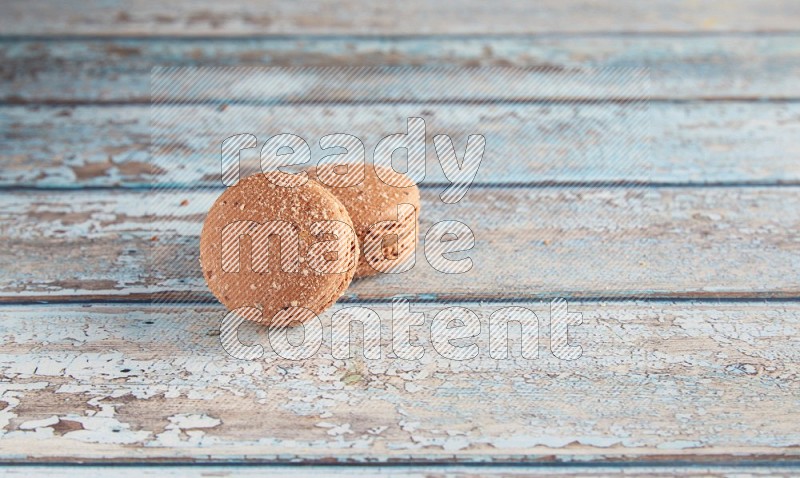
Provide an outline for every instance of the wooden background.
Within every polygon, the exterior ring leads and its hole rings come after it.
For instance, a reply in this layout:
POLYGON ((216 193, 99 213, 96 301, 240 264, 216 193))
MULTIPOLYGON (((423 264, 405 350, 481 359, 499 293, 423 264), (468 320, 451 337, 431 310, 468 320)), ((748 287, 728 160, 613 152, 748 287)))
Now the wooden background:
MULTIPOLYGON (((0 6, 0 189, 0 459, 13 473, 68 472, 73 464, 172 464, 173 469, 117 468, 130 474, 259 472, 252 464, 291 476, 315 470, 354 475, 384 472, 412 475, 552 474, 599 476, 614 472, 651 475, 800 474, 800 17, 800 3, 789 1, 513 1, 386 4, 352 0, 341 5, 320 1, 267 5, 245 1, 58 1, 3 2, 0 6), (559 72, 577 66, 650 68, 653 159, 647 174, 619 175, 580 140, 566 155, 567 165, 526 161, 494 165, 456 216, 485 234, 480 240, 505 257, 468 276, 443 278, 421 268, 410 285, 388 277, 355 283, 342 302, 369 305, 385 317, 393 296, 405 294, 428 319, 446 306, 467 305, 483 316, 509 303, 526 305, 546 319, 548 297, 555 291, 573 298, 572 309, 585 315, 574 339, 584 347, 584 357, 566 364, 543 350, 536 361, 479 359, 461 364, 428 354, 421 362, 334 360, 329 354, 301 363, 272 360, 241 362, 225 356, 216 333, 221 308, 209 304, 198 270, 180 278, 148 267, 144 256, 150 246, 189 265, 196 257, 197 238, 180 231, 203 220, 202 216, 150 217, 140 204, 154 173, 149 158, 150 70, 154 66, 250 65, 311 66, 344 65, 521 66, 559 72), (165 308, 149 304, 154 291, 178 301, 165 308), (587 190, 586 177, 610 188, 587 190), (509 214, 535 207, 539 214, 509 214)), ((492 125, 498 132, 520 120, 545 127, 561 114, 545 94, 504 105, 492 125)), ((439 186, 423 186, 423 231, 440 212, 439 186)), ((446 123, 465 105, 433 103, 427 109, 458 136, 466 132, 446 123)), ((580 106, 601 125, 620 111, 613 101, 580 106)), ((381 103, 360 107, 362 123, 396 110, 381 103)), ((351 118, 345 106, 318 105, 328 114, 351 118)), ((203 184, 203 174, 191 171, 185 180, 203 184)), ((104 468, 85 468, 83 473, 103 474, 104 468)))

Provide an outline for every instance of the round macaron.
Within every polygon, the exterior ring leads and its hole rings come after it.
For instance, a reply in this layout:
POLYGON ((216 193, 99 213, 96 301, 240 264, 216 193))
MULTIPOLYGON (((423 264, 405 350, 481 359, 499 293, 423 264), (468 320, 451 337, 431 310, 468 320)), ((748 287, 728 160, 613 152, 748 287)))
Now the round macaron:
POLYGON ((381 272, 388 273, 404 272, 412 266, 417 242, 420 206, 420 195, 418 187, 408 178, 388 168, 359 164, 342 164, 338 165, 323 165, 307 170, 309 177, 322 184, 345 206, 353 222, 360 246, 360 256, 355 278, 360 278, 377 274, 381 272), (391 177, 393 185, 389 185, 378 176, 379 171, 384 178, 391 177))
POLYGON ((255 307, 261 311, 261 323, 269 325, 286 325, 311 318, 309 311, 317 315, 335 303, 353 279, 359 254, 353 223, 345 207, 336 197, 318 183, 300 175, 294 176, 279 172, 251 175, 223 192, 208 212, 200 237, 200 261, 204 277, 211 291, 219 301, 231 310, 243 307, 255 307), (281 323, 273 322, 273 317, 280 311, 281 323))

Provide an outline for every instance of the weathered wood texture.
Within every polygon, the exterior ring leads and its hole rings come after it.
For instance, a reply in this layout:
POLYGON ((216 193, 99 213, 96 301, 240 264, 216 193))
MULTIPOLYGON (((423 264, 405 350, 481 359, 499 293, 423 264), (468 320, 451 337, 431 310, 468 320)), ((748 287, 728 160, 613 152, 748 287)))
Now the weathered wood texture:
MULTIPOLYGON (((788 0, 564 2, 423 2, 315 1, 263 5, 248 1, 179 0, 168 5, 150 0, 41 1, 0 3, 0 164, 0 241, 0 410, 0 462, 23 464, 39 462, 330 463, 451 463, 446 467, 278 469, 288 475, 317 471, 353 475, 383 472, 411 475, 560 474, 572 476, 639 475, 797 475, 800 458, 800 367, 800 175, 797 142, 800 119, 800 4, 788 0), (375 145, 375 118, 401 120, 409 112, 429 119, 430 133, 448 133, 461 148, 466 134, 480 132, 507 157, 487 156, 476 186, 458 206, 443 205, 437 198, 443 178, 434 157, 423 196, 422 232, 441 219, 458 219, 471 226, 477 236, 473 271, 457 276, 435 273, 419 250, 413 272, 354 283, 340 307, 366 304, 388 320, 390 297, 408 295, 428 320, 418 336, 427 353, 419 362, 394 359, 385 322, 383 359, 332 359, 328 340, 316 357, 299 363, 268 356, 252 362, 232 360, 220 347, 218 324, 224 312, 207 291, 197 266, 197 233, 216 191, 164 193, 148 202, 146 192, 115 190, 161 182, 212 186, 205 163, 151 161, 149 119, 151 67, 156 66, 327 66, 412 65, 459 68, 430 76, 425 88, 410 88, 388 69, 368 83, 336 82, 309 71, 277 92, 272 84, 238 97, 222 88, 206 91, 206 100, 261 100, 273 120, 257 123, 259 140, 288 128, 303 129, 313 147, 329 123, 297 120, 321 116, 363 132, 368 150, 375 145), (642 89, 620 90, 616 80, 575 95, 586 68, 647 67, 649 75, 651 150, 622 167, 609 139, 616 133, 629 144, 641 142, 628 98, 642 99, 642 89), (541 319, 540 358, 497 361, 487 356, 489 313, 506 305, 525 305, 541 319), (471 307, 483 320, 479 358, 458 363, 436 355, 425 331, 436 312, 450 306, 471 307), (571 328, 571 339, 583 346, 583 356, 573 363, 556 359, 549 350, 548 304, 532 300, 556 295, 599 299, 570 305, 584 314, 583 325, 571 328), (492 105, 482 90, 453 88, 482 66, 531 66, 525 82, 508 81, 492 105), (530 468, 454 467, 473 462, 556 465, 530 468), (591 188, 575 183, 644 182, 651 187, 591 188), (108 305, 152 298, 196 303, 108 305), (75 301, 80 305, 13 305, 37 301, 75 301), (661 302, 662 297, 738 300, 661 302), (477 110, 490 131, 472 131, 477 110), (645 302, 603 301, 607 297, 651 299, 645 302), (17 188, 77 188, 74 192, 13 189, 17 188), (725 187, 679 187, 691 182, 725 187)), ((215 160, 223 116, 211 108, 186 109, 209 124, 173 138, 185 158, 215 160)), ((228 473, 229 468, 136 468, 115 469, 137 475, 228 473)), ((266 331, 246 324, 241 337, 266 344, 266 331)), ((10 473, 75 473, 75 469, 18 467, 10 473)), ((81 468, 81 475, 106 474, 107 469, 81 468)))
MULTIPOLYGON (((431 142, 434 134, 449 134, 461 158, 468 134, 484 134, 488 146, 475 182, 483 184, 525 184, 595 182, 688 183, 696 184, 739 183, 800 183, 800 153, 795 140, 800 134, 800 103, 716 103, 656 104, 648 105, 412 105, 227 107, 223 112, 214 107, 170 107, 170 115, 152 121, 149 106, 65 107, 5 107, 0 137, 7 147, 0 151, 0 186, 12 186, 74 188, 170 184, 186 186, 223 186, 219 178, 219 143, 231 134, 247 132, 257 135, 261 146, 271 135, 288 132, 304 137, 312 149, 312 162, 324 156, 318 145, 319 137, 336 132, 346 132, 362 139, 371 165, 373 148, 384 135, 405 130, 407 116, 420 116, 426 120, 429 162, 424 183, 447 183, 431 142), (180 155, 149 148, 155 133, 160 144, 180 145, 180 155)), ((258 149, 242 152, 244 170, 258 169, 258 149)))
MULTIPOLYGON (((124 101, 149 102, 151 69, 155 66, 188 67, 207 66, 356 66, 413 65, 435 67, 515 66, 540 68, 539 87, 533 88, 528 83, 527 97, 547 98, 548 88, 562 84, 559 76, 579 67, 608 68, 647 67, 650 72, 650 96, 654 99, 797 99, 800 95, 800 85, 794 80, 800 73, 800 35, 792 33, 767 36, 739 35, 705 36, 630 36, 600 35, 595 36, 419 38, 286 37, 282 38, 159 40, 110 38, 101 40, 79 39, 0 41, 0 75, 4 80, 0 90, 0 100, 11 103, 124 101)), ((460 70, 457 83, 463 87, 446 90, 448 96, 468 93, 464 79, 470 70, 460 70)), ((431 90, 422 88, 402 93, 407 102, 431 90)), ((609 96, 606 89, 590 92, 595 97, 609 96)), ((375 81, 389 82, 392 77, 385 75, 375 81)))
POLYGON ((131 35, 183 35, 346 34, 460 34, 597 32, 715 32, 720 31, 767 32, 797 30, 800 7, 792 0, 732 0, 721 3, 659 0, 644 2, 628 0, 614 2, 541 0, 536 2, 496 1, 489 5, 478 0, 466 0, 432 3, 421 0, 413 0, 400 3, 378 3, 367 0, 336 2, 324 0, 260 3, 241 0, 222 2, 211 0, 185 0, 170 2, 168 9, 157 0, 109 0, 73 1, 44 0, 35 2, 4 2, 0 11, 0 31, 7 35, 35 35, 44 34, 65 35, 88 34, 131 35))
MULTIPOLYGON (((458 204, 446 205, 437 198, 441 188, 423 189, 420 237, 436 222, 453 218, 470 226, 476 237, 476 247, 467 254, 473 261, 472 271, 456 275, 439 273, 427 264, 421 244, 415 268, 408 272, 355 282, 346 294, 349 299, 384 299, 398 294, 427 300, 517 298, 559 295, 583 297, 800 297, 800 188, 536 188, 472 188, 458 204)), ((31 191, 0 195, 0 236, 4 245, 0 283, 0 301, 144 298, 146 292, 168 292, 173 299, 210 300, 198 263, 198 235, 207 210, 220 192, 166 192, 149 196, 143 192, 104 191, 66 192, 31 191)))
POLYGON ((720 478, 727 477, 736 478, 758 476, 791 477, 800 473, 800 467, 780 465, 776 466, 760 465, 644 465, 636 466, 626 465, 622 467, 573 463, 568 465, 539 464, 527 465, 507 464, 503 465, 453 464, 405 465, 400 464, 363 466, 359 465, 247 465, 243 466, 207 465, 200 467, 191 465, 162 467, 154 466, 129 467, 125 465, 116 467, 105 466, 73 465, 12 466, 3 470, 6 476, 74 476, 79 473, 83 477, 106 477, 110 474, 121 477, 179 477, 238 476, 303 477, 319 475, 337 477, 383 476, 417 478, 465 478, 488 477, 539 476, 600 477, 617 476, 650 478, 682 476, 691 477, 720 478))
POLYGON ((762 303, 676 303, 652 302, 572 303, 570 310, 583 313, 583 325, 570 327, 571 342, 582 345, 583 356, 571 362, 555 358, 549 350, 549 315, 547 303, 519 303, 538 314, 541 334, 539 359, 523 359, 516 348, 512 359, 495 361, 488 354, 488 316, 506 303, 412 304, 412 310, 425 313, 427 323, 411 333, 426 352, 420 361, 399 360, 391 353, 391 313, 388 304, 367 304, 383 318, 382 359, 366 360, 358 348, 351 359, 337 360, 330 355, 330 313, 323 314, 325 341, 315 356, 300 362, 280 358, 271 350, 265 329, 246 324, 239 333, 243 343, 261 343, 267 352, 259 360, 243 361, 228 357, 219 343, 219 322, 225 310, 218 306, 173 306, 167 311, 152 306, 0 306, 0 375, 0 437, 2 461, 139 460, 158 457, 179 461, 361 462, 398 460, 464 462, 493 460, 523 462, 581 461, 672 462, 683 460, 775 463, 799 458, 800 433, 793 418, 800 413, 798 382, 800 355, 800 304, 794 301, 762 303), (466 306, 480 316, 479 356, 463 362, 439 356, 429 340, 432 317, 447 306, 466 306))

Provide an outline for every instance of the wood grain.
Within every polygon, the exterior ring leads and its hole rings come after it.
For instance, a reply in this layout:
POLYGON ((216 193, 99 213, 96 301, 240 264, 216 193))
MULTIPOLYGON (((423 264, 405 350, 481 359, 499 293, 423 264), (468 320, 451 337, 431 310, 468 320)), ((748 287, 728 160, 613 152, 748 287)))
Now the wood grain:
MULTIPOLYGON (((496 188, 474 187, 459 204, 445 205, 437 198, 441 188, 423 189, 420 237, 436 222, 456 219, 470 226, 476 237, 476 247, 466 255, 473 259, 473 269, 463 275, 441 274, 429 266, 420 247, 415 268, 407 273, 354 282, 347 294, 349 300, 372 300, 404 295, 424 300, 445 300, 554 297, 732 297, 759 298, 800 296, 800 237, 800 187, 643 188, 496 188)), ((0 300, 119 300, 142 299, 155 291, 172 300, 212 301, 198 267, 198 236, 206 212, 220 191, 147 193, 99 190, 72 194, 67 192, 21 191, 0 195, 0 237, 5 245, 0 259, 5 274, 0 279, 0 300)))
MULTIPOLYGON (((17 464, 3 473, 108 475, 109 468, 65 467, 89 462, 121 464, 114 472, 181 476, 247 473, 431 476, 436 475, 695 476, 798 475, 800 460, 800 172, 800 82, 800 4, 789 0, 666 1, 427 2, 275 2, 179 0, 168 5, 150 0, 0 2, 0 242, 0 464, 17 464), (197 233, 210 203, 220 191, 209 171, 217 171, 219 133, 232 125, 221 109, 251 117, 237 102, 256 99, 270 120, 255 123, 259 140, 286 128, 302 130, 313 148, 319 137, 347 124, 373 148, 381 126, 415 113, 426 117, 434 133, 449 133, 457 146, 481 124, 491 147, 475 186, 459 205, 443 205, 438 198, 444 179, 434 157, 423 193, 422 231, 443 218, 464 221, 477 235, 473 269, 465 275, 440 275, 418 254, 418 264, 409 274, 356 282, 336 307, 369 306, 383 318, 383 359, 332 359, 328 334, 318 356, 298 363, 279 358, 269 349, 266 330, 245 324, 240 337, 267 346, 267 356, 257 361, 235 361, 220 347, 218 323, 224 312, 205 288, 197 263, 197 233), (168 124, 182 161, 152 160, 149 116, 152 66, 305 67, 411 65, 433 72, 416 87, 388 69, 363 82, 335 81, 314 70, 292 75, 287 89, 268 83, 237 97, 220 84, 204 93, 216 108, 186 107, 184 117, 207 120, 206 126, 168 124), (488 315, 509 304, 529 307, 540 319, 540 358, 498 361, 488 357, 488 315), (460 363, 435 354, 427 333, 436 312, 454 306, 469 307, 481 317, 480 356, 460 363), (643 89, 621 89, 619 78, 586 86, 585 69, 649 68, 650 149, 622 159, 619 144, 642 145, 640 115, 627 100, 644 98, 643 89), (427 352, 421 361, 401 361, 390 352, 389 301, 405 295, 427 318, 417 337, 427 352), (571 297, 570 310, 583 312, 583 324, 569 331, 584 353, 576 362, 560 361, 551 354, 548 297, 571 297), (481 67, 528 67, 524 80, 500 76, 499 96, 480 86, 481 67), (138 190, 154 183, 208 188, 151 194, 138 190), (127 467, 144 463, 184 464, 190 467, 127 467)), ((333 310, 321 317, 328 330, 333 310)))
POLYGON ((614 476, 657 478, 679 476, 712 478, 754 476, 790 477, 797 474, 800 468, 787 465, 770 466, 766 465, 725 465, 721 464, 703 465, 692 464, 678 465, 640 465, 608 466, 584 465, 577 463, 558 465, 548 463, 543 465, 493 464, 439 464, 417 465, 396 464, 363 466, 359 465, 290 465, 286 464, 272 465, 268 464, 239 466, 206 464, 201 467, 190 465, 174 465, 159 467, 138 466, 132 467, 124 465, 112 468, 107 465, 49 465, 8 467, 3 472, 8 476, 73 476, 78 473, 87 478, 104 477, 113 471, 114 476, 125 477, 187 477, 226 476, 234 473, 238 476, 253 476, 304 477, 318 475, 337 477, 342 476, 384 476, 416 478, 444 477, 457 478, 531 476, 607 477, 614 476))
MULTIPOLYGON (((152 122, 149 106, 5 107, 0 137, 7 147, 0 151, 0 187, 136 187, 168 184, 192 187, 220 187, 219 143, 232 134, 247 132, 257 135, 260 147, 273 134, 288 132, 304 137, 312 149, 312 163, 324 155, 317 143, 322 136, 336 132, 351 133, 362 139, 371 165, 373 148, 384 135, 405 130, 407 117, 420 116, 426 120, 429 160, 424 184, 448 184, 431 143, 434 134, 449 134, 461 158, 466 139, 469 134, 484 134, 488 146, 475 182, 483 184, 526 184, 600 182, 695 184, 741 183, 784 184, 800 182, 800 152, 794 139, 800 135, 800 103, 724 103, 654 104, 648 105, 377 105, 328 107, 323 105, 258 107, 232 106, 222 111, 215 107, 170 107, 170 114, 152 122), (152 141, 170 146, 149 149, 152 141)), ((242 169, 249 172, 259 167, 258 149, 242 151, 242 169)))
MULTIPOLYGON (((116 37, 93 39, 35 39, 0 41, 0 75, 4 80, 0 90, 0 101, 11 103, 42 103, 150 101, 151 69, 155 66, 188 67, 231 66, 270 66, 293 67, 406 65, 433 67, 526 67, 540 70, 535 89, 531 83, 518 82, 515 88, 526 87, 528 97, 547 98, 549 87, 562 85, 564 74, 579 68, 648 68, 650 72, 650 97, 654 99, 796 99, 800 97, 800 85, 794 80, 800 73, 800 36, 796 33, 763 36, 731 34, 707 36, 655 35, 529 36, 407 38, 295 37, 228 39, 127 39, 116 37)), ((471 91, 465 79, 469 69, 459 71, 458 87, 445 89, 447 96, 466 95, 471 91)), ((431 92, 427 87, 402 92, 405 101, 431 92)), ((391 76, 376 78, 385 85, 381 92, 391 92, 391 76)), ((596 97, 607 95, 610 88, 590 92, 596 97)), ((329 78, 318 86, 331 86, 329 78)), ((270 83, 269 93, 279 85, 270 83)), ((359 91, 357 82, 349 89, 359 91)), ((216 92, 231 94, 229 89, 216 92)))
POLYGON ((411 0, 399 4, 352 0, 345 2, 318 0, 296 3, 257 3, 240 0, 221 3, 210 0, 185 0, 170 2, 169 9, 156 0, 93 0, 88 2, 46 0, 29 3, 4 2, 0 11, 0 31, 7 35, 74 35, 78 34, 139 35, 178 35, 353 34, 378 34, 382 35, 526 33, 535 34, 574 32, 667 32, 732 31, 757 32, 796 31, 800 14, 797 4, 789 0, 732 0, 719 4, 703 2, 658 0, 645 3, 629 0, 610 3, 585 0, 568 2, 545 0, 531 3, 508 0, 496 1, 490 6, 477 0, 464 0, 433 4, 420 0, 411 0))
MULTIPOLYGON (((1 460, 6 462, 163 460, 185 462, 301 462, 305 463, 426 462, 523 462, 744 463, 773 465, 797 459, 800 435, 797 429, 800 304, 793 302, 760 303, 680 303, 650 302, 572 303, 570 310, 583 313, 583 324, 569 329, 572 342, 582 345, 583 355, 575 361, 558 360, 549 352, 548 304, 522 303, 540 316, 540 358, 495 360, 488 356, 487 316, 507 303, 413 304, 413 310, 426 314, 426 324, 412 333, 426 352, 420 361, 398 360, 390 350, 391 313, 388 304, 368 304, 383 320, 384 351, 381 359, 367 360, 358 352, 349 360, 331 358, 328 336, 316 356, 299 362, 280 358, 271 351, 266 330, 247 325, 239 331, 243 343, 263 343, 267 353, 257 361, 231 359, 220 346, 218 324, 224 311, 217 307, 195 306, 53 306, 0 308, 0 372, 3 378, 0 419, 1 460), (477 358, 456 362, 438 355, 429 341, 429 324, 435 314, 449 305, 473 309, 483 323, 477 358)), ((323 314, 324 330, 330 331, 330 314, 323 314)))

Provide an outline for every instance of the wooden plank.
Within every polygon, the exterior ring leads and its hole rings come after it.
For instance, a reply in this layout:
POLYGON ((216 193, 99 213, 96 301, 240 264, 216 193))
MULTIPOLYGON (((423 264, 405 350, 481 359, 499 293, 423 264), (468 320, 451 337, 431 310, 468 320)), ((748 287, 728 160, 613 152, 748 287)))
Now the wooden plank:
MULTIPOLYGON (((232 106, 221 112, 217 108, 188 106, 171 109, 171 115, 151 124, 149 106, 4 107, 0 137, 7 147, 0 151, 0 186, 77 188, 117 186, 128 187, 170 184, 192 187, 220 187, 219 143, 231 134, 247 132, 257 135, 260 146, 272 135, 287 131, 305 138, 311 147, 313 163, 323 156, 318 139, 333 132, 347 132, 363 139, 370 163, 373 149, 383 135, 404 130, 409 115, 425 118, 429 144, 426 183, 447 184, 430 139, 435 134, 450 134, 461 158, 467 135, 484 134, 488 147, 475 181, 484 184, 525 184, 594 182, 690 183, 695 184, 740 183, 783 184, 800 182, 800 153, 795 140, 800 134, 800 103, 655 103, 645 107, 632 105, 375 105, 326 107, 321 105, 260 107, 232 106), (180 144, 180 155, 150 151, 153 124, 160 143, 180 144)), ((242 151, 243 169, 258 169, 258 149, 242 151)))
MULTIPOLYGON (((150 306, 5 306, 0 309, 1 420, 0 456, 3 462, 129 461, 338 463, 390 462, 675 463, 775 464, 797 461, 800 432, 795 425, 800 414, 797 377, 800 372, 800 304, 793 302, 676 303, 652 302, 571 303, 570 310, 583 313, 583 325, 570 327, 571 341, 582 346, 582 356, 573 362, 557 359, 549 350, 548 303, 521 303, 539 316, 541 337, 539 358, 495 360, 488 355, 488 316, 508 303, 412 304, 412 311, 425 313, 426 323, 411 334, 425 352, 420 361, 397 360, 390 349, 390 305, 366 304, 382 318, 382 359, 367 359, 358 351, 346 361, 331 357, 329 335, 315 355, 299 362, 280 358, 271 351, 265 330, 247 324, 239 330, 243 343, 263 343, 266 355, 256 361, 237 360, 226 355, 219 342, 220 307, 174 306, 167 310, 150 306), (448 306, 466 307, 477 314, 482 324, 476 358, 457 362, 438 354, 430 341, 429 327, 434 315, 448 306)), ((330 313, 322 316, 324 333, 330 332, 330 313)))
POLYGON ((111 468, 107 465, 66 465, 56 466, 50 465, 9 467, 4 470, 6 476, 73 476, 78 473, 87 478, 108 476, 110 472, 119 477, 194 477, 238 475, 242 476, 303 477, 318 475, 335 477, 360 476, 384 476, 418 478, 428 478, 432 476, 441 476, 465 478, 484 477, 541 476, 599 477, 614 476, 637 477, 667 477, 678 476, 714 478, 752 476, 773 476, 788 477, 798 473, 800 468, 788 466, 741 466, 709 465, 601 466, 574 464, 565 465, 523 466, 513 464, 488 466, 484 465, 445 464, 441 465, 374 465, 370 466, 354 465, 267 465, 255 466, 249 464, 245 466, 216 465, 154 466, 123 466, 111 468))
MULTIPOLYGON (((446 300, 550 297, 556 295, 576 297, 800 297, 800 243, 796 233, 800 226, 800 187, 642 188, 507 188, 473 187, 458 204, 443 204, 437 196, 443 188, 423 189, 420 237, 437 221, 460 220, 474 231, 477 246, 467 254, 474 262, 470 272, 456 275, 439 273, 428 264, 420 245, 416 266, 409 272, 355 282, 346 294, 350 300, 370 300, 402 295, 428 300, 446 300)), ((0 301, 26 300, 141 299, 154 291, 174 300, 211 300, 198 266, 198 235, 207 210, 220 191, 193 192, 171 191, 149 197, 144 192, 103 190, 78 193, 22 191, 0 195, 0 237, 4 246, 0 261, 0 301)))
POLYGON ((790 0, 731 0, 717 5, 704 2, 656 0, 644 3, 633 0, 603 3, 586 0, 566 2, 543 0, 532 4, 507 0, 494 2, 490 7, 477 0, 463 0, 434 5, 422 0, 410 0, 400 4, 376 4, 367 0, 352 0, 338 3, 316 0, 306 2, 262 5, 244 0, 237 0, 221 3, 210 0, 186 0, 170 2, 169 8, 155 0, 94 0, 87 2, 47 0, 29 3, 5 2, 0 10, 0 31, 7 35, 75 35, 79 34, 144 35, 380 34, 385 35, 526 33, 531 34, 575 32, 652 32, 741 31, 749 32, 797 30, 800 8, 790 0))
MULTIPOLYGON (((296 37, 231 39, 125 39, 121 38, 48 40, 44 39, 0 41, 0 71, 4 80, 0 93, 0 100, 13 103, 150 101, 150 72, 153 66, 193 67, 204 66, 275 66, 290 67, 407 65, 443 67, 509 66, 538 68, 542 73, 535 89, 529 85, 528 96, 545 95, 543 84, 562 85, 560 74, 582 67, 604 68, 645 67, 650 70, 650 96, 656 99, 784 99, 800 97, 800 85, 793 81, 800 73, 800 37, 795 33, 764 36, 742 35, 699 36, 661 35, 633 36, 606 35, 588 36, 529 36, 404 38, 296 37)), ((461 77, 459 89, 447 88, 447 95, 470 93, 461 77)), ((405 100, 414 99, 427 88, 403 92, 405 100)), ((378 82, 386 86, 391 78, 385 75, 378 82)), ((328 77, 321 85, 331 85, 328 77)), ((268 93, 278 86, 271 83, 268 93)))

